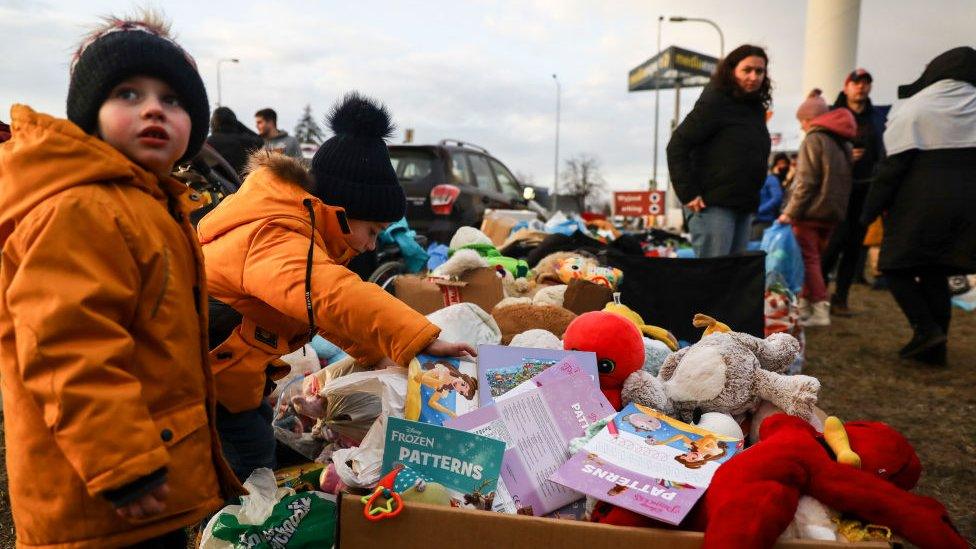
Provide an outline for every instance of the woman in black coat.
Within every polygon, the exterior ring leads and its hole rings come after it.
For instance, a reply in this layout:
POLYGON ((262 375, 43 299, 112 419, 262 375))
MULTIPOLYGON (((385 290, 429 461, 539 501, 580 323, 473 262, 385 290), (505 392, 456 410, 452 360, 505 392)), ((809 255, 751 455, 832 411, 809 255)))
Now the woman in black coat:
POLYGON ((211 119, 211 134, 206 141, 232 166, 239 175, 243 178, 248 158, 253 151, 263 148, 264 142, 262 138, 239 122, 232 110, 226 107, 218 107, 213 113, 211 119))
POLYGON ((677 196, 685 206, 694 249, 698 257, 715 257, 745 250, 750 236, 752 219, 758 208, 760 191, 765 181, 771 140, 766 124, 766 112, 771 100, 771 87, 767 70, 768 58, 762 47, 743 45, 734 50, 719 63, 708 85, 685 120, 677 127, 667 146, 667 156, 670 175, 677 196))
POLYGON ((899 100, 892 108, 884 138, 889 157, 879 166, 860 220, 865 226, 884 211, 884 234, 879 261, 893 295, 914 330, 913 338, 900 352, 900 356, 934 364, 945 364, 947 335, 951 316, 951 303, 947 275, 976 273, 976 51, 969 46, 948 50, 931 61, 920 78, 914 83, 899 87, 899 100))

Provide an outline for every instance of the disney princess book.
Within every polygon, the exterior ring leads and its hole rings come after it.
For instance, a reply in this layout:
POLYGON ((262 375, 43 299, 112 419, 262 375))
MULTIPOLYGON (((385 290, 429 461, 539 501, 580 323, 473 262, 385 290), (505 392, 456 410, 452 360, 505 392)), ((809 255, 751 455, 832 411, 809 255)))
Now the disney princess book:
POLYGON ((549 480, 600 500, 673 525, 678 525, 704 493, 718 467, 743 448, 742 440, 713 433, 671 418, 653 409, 631 403, 615 416, 613 420, 570 459, 550 476, 549 480))

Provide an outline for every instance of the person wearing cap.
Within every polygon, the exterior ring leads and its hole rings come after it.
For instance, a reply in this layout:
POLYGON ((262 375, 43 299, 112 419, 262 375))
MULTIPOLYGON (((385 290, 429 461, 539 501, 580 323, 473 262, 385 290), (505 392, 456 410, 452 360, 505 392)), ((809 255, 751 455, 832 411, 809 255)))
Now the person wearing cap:
POLYGON ((206 138, 209 109, 205 88, 192 58, 168 35, 168 25, 148 12, 140 19, 109 18, 79 46, 71 67, 66 120, 39 113, 22 104, 12 107, 12 138, 0 148, 0 292, 0 353, 9 491, 18 547, 98 548, 128 546, 185 547, 185 527, 197 523, 243 491, 221 455, 214 418, 215 395, 206 349, 206 289, 200 251, 187 215, 197 204, 185 186, 169 175, 175 163, 194 157, 206 138))
POLYGON ((790 224, 800 248, 804 266, 804 281, 800 307, 801 323, 805 326, 830 326, 830 305, 821 268, 821 255, 837 223, 845 217, 852 181, 852 157, 850 141, 856 134, 856 123, 851 112, 846 109, 829 110, 818 89, 814 89, 798 109, 796 115, 805 134, 798 153, 798 165, 789 199, 777 221, 784 224, 790 224))
POLYGON ((976 115, 976 48, 958 47, 943 53, 930 62, 918 80, 898 88, 898 100, 892 107, 884 139, 888 157, 880 164, 859 221, 866 226, 883 213, 884 232, 878 265, 888 282, 890 291, 913 329, 913 337, 899 352, 900 357, 937 365, 947 364, 947 344, 952 310, 948 276, 976 272, 976 115))
POLYGON ((407 201, 393 169, 385 140, 393 130, 387 109, 353 92, 335 106, 328 120, 335 135, 322 145, 312 160, 310 174, 303 161, 270 151, 259 151, 252 156, 250 173, 237 193, 227 197, 198 224, 212 299, 210 342, 218 396, 218 426, 226 456, 242 480, 258 467, 274 467, 275 439, 271 424, 272 411, 265 399, 276 376, 276 358, 301 348, 317 334, 338 345, 364 366, 406 366, 419 353, 437 356, 475 355, 470 346, 438 340, 440 330, 423 316, 376 285, 363 281, 345 266, 354 256, 375 248, 377 236, 391 223, 403 218, 407 201))
POLYGON ((866 70, 858 68, 847 75, 844 85, 832 108, 849 110, 854 116, 857 123, 857 134, 853 140, 853 184, 847 209, 848 215, 837 227, 824 253, 822 267, 825 280, 836 267, 835 291, 831 299, 831 313, 837 316, 851 316, 848 300, 849 290, 855 279, 863 276, 863 272, 857 273, 858 267, 863 270, 865 249, 863 243, 867 229, 860 224, 859 219, 869 187, 877 165, 886 155, 882 137, 886 123, 885 112, 872 104, 870 97, 874 77, 866 70))

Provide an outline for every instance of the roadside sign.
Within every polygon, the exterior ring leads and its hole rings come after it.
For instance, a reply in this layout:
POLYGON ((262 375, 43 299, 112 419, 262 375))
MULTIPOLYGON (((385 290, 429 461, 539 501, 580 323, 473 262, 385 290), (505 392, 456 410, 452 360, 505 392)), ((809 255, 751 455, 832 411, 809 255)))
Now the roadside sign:
POLYGON ((614 215, 634 217, 652 215, 650 216, 663 215, 665 212, 665 191, 619 191, 613 193, 614 203, 614 215))

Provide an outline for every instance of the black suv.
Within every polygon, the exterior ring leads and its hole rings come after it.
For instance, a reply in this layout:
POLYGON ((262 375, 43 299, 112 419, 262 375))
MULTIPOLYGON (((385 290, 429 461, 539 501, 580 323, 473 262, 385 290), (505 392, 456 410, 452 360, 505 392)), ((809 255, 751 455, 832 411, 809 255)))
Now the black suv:
POLYGON ((432 241, 447 243, 460 225, 480 226, 485 209, 529 209, 530 201, 536 190, 526 193, 526 188, 518 182, 507 167, 489 154, 486 149, 472 144, 453 140, 443 140, 436 145, 391 145, 389 149, 391 160, 407 196, 407 219, 412 229, 429 236, 432 241))

